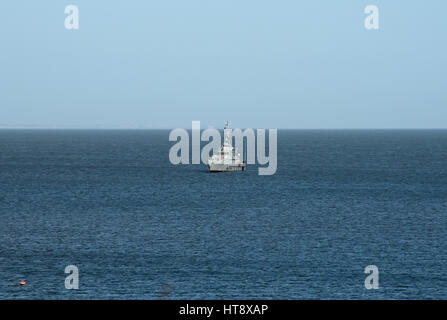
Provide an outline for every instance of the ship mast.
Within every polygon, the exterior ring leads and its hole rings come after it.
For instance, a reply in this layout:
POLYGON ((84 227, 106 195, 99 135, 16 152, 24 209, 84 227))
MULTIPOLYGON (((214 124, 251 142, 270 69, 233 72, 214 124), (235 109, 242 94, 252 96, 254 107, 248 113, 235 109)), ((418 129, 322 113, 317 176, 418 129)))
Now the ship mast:
POLYGON ((230 143, 231 136, 230 123, 229 121, 226 121, 224 129, 224 146, 233 146, 230 143))

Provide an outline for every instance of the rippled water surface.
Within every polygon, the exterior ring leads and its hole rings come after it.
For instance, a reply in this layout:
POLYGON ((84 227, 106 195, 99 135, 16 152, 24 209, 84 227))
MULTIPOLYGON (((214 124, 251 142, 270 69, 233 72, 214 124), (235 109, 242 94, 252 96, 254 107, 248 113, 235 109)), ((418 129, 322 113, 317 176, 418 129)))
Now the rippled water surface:
POLYGON ((210 174, 204 165, 175 166, 169 163, 169 131, 88 131, 2 130, 0 134, 0 298, 51 299, 151 299, 165 298, 240 299, 344 299, 447 298, 447 131, 354 131, 278 131, 278 172, 272 176, 258 176, 256 165, 242 173, 210 174), (80 290, 66 290, 64 267, 72 264, 79 266, 80 290), (366 290, 364 268, 372 264, 379 268, 380 290, 366 290), (25 287, 18 286, 21 279, 28 281, 25 287))

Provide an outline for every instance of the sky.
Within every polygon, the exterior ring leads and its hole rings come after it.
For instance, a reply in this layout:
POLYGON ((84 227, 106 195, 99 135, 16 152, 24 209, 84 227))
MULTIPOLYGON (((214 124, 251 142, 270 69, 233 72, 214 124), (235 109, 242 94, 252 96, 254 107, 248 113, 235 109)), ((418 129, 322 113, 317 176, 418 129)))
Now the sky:
POLYGON ((370 0, 166 0, 161 1, 143 0, 109 1, 101 0, 53 0, 39 1, 9 0, 0 2, 0 127, 89 128, 190 128, 193 120, 201 121, 202 127, 221 127, 229 119, 234 127, 249 128, 447 128, 447 0, 388 1, 370 0), (66 6, 71 4, 79 7, 79 30, 67 30, 64 25, 66 6), (364 25, 366 5, 376 5, 379 9, 379 30, 367 30, 364 25))

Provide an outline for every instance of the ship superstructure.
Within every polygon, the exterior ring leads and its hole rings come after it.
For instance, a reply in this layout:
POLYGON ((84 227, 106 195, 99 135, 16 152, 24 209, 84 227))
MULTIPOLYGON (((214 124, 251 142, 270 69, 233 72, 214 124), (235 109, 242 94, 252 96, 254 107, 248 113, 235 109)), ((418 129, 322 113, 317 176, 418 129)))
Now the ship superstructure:
POLYGON ((235 149, 232 145, 231 131, 229 122, 227 121, 224 128, 224 143, 219 150, 219 152, 213 155, 208 161, 208 167, 211 172, 220 172, 241 171, 245 171, 247 165, 240 159, 240 155, 235 149))

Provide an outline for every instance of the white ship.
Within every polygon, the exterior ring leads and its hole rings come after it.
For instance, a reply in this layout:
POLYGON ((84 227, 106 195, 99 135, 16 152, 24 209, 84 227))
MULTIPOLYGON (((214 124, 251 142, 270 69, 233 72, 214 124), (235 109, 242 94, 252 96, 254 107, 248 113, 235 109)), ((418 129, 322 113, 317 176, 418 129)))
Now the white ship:
POLYGON ((220 148, 218 153, 213 155, 208 161, 208 167, 211 172, 220 172, 241 171, 245 171, 247 165, 240 158, 240 154, 236 152, 232 145, 231 138, 231 130, 225 130, 225 129, 229 129, 229 123, 227 120, 224 130, 224 145, 220 148))

